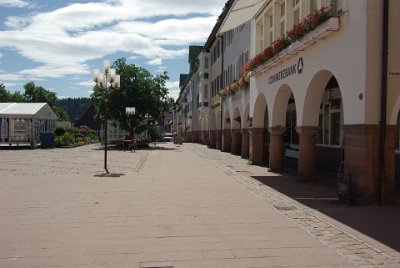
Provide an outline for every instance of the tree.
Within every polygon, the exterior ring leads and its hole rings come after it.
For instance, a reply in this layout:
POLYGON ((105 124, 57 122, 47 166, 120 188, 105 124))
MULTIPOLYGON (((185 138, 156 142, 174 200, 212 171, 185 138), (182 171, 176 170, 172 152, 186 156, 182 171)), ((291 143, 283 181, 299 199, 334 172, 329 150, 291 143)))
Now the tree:
POLYGON ((6 90, 4 85, 2 84, 0 84, 0 102, 10 102, 10 97, 11 99, 10 93, 6 90))
MULTIPOLYGON (((166 82, 169 78, 166 72, 160 75, 153 76, 149 71, 144 68, 134 64, 127 64, 125 58, 120 58, 115 61, 113 67, 115 67, 117 73, 121 75, 121 87, 117 90, 111 90, 108 103, 109 111, 109 118, 114 120, 119 128, 129 131, 131 134, 136 133, 140 133, 149 127, 148 126, 162 118, 165 112, 170 108, 171 100, 168 96, 168 90, 165 86, 166 82), (126 107, 135 107, 135 114, 127 116, 125 110, 126 107)), ((96 86, 91 97, 97 111, 97 115, 102 118, 104 114, 104 92, 96 86)))
POLYGON ((2 84, 0 84, 0 102, 18 102, 16 103, 24 102, 25 100, 23 95, 18 91, 11 93, 7 90, 6 90, 4 85, 2 84))
POLYGON ((38 102, 44 102, 49 103, 50 107, 54 108, 57 98, 56 93, 47 90, 40 86, 36 86, 34 82, 33 83, 32 81, 27 83, 23 86, 25 90, 24 97, 27 102, 37 103, 38 102))

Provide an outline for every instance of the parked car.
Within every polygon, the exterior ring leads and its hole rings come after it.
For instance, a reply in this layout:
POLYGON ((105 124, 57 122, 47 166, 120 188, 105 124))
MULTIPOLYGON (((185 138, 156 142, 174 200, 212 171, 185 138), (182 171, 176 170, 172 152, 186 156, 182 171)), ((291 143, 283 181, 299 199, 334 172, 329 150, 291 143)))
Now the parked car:
POLYGON ((171 133, 166 133, 162 135, 162 141, 165 142, 172 142, 173 140, 173 134, 171 133))

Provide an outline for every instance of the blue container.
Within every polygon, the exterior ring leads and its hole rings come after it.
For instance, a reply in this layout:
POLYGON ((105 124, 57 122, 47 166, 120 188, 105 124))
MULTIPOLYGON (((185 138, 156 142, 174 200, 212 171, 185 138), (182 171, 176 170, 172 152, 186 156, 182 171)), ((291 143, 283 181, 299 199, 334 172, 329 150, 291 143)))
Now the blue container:
POLYGON ((48 133, 42 133, 40 134, 41 148, 52 147, 54 144, 54 134, 50 132, 46 132, 48 133))

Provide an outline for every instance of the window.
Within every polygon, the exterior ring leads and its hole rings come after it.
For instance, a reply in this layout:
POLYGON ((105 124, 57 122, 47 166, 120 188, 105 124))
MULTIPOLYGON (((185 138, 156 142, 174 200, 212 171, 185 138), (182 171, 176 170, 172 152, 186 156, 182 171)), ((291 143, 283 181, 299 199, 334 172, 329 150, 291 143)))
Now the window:
POLYGON ((280 26, 280 36, 284 36, 285 32, 285 21, 283 21, 285 20, 281 21, 280 26))
POLYGON ((300 0, 292 0, 293 2, 292 1, 293 7, 293 25, 295 25, 300 22, 300 0))
POLYGON ((204 68, 207 69, 209 68, 209 62, 208 57, 205 57, 204 62, 204 68))
POLYGON ((271 45, 274 40, 273 37, 273 29, 274 25, 273 21, 273 17, 272 13, 269 17, 269 45, 271 45))
POLYGON ((285 2, 283 2, 280 6, 280 16, 281 14, 280 23, 280 36, 283 36, 284 35, 286 31, 285 30, 285 2))
POLYGON ((318 0, 310 0, 310 13, 313 11, 318 9, 318 0))
POLYGON ((338 146, 341 145, 341 141, 342 109, 340 91, 338 87, 336 88, 326 89, 324 95, 320 110, 319 119, 319 130, 317 142, 319 144, 330 145, 334 145, 338 146))

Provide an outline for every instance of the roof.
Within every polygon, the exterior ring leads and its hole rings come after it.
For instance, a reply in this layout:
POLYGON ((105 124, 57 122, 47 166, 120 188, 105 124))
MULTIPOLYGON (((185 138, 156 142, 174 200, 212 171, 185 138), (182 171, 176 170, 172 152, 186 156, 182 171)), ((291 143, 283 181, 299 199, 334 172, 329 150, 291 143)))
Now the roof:
POLYGON ((218 34, 221 34, 241 25, 254 18, 261 8, 272 0, 236 0, 229 12, 224 19, 222 24, 219 29, 218 34))
POLYGON ((188 59, 189 63, 193 62, 199 55, 203 48, 203 46, 198 46, 193 45, 189 46, 189 54, 188 59))
POLYGON ((228 0, 225 4, 225 5, 221 13, 218 18, 216 23, 213 28, 204 46, 204 48, 207 50, 205 51, 209 51, 212 45, 216 38, 218 32, 227 15, 233 4, 235 0, 228 0))
POLYGON ((1 115, 14 116, 12 117, 19 116, 32 116, 40 113, 43 115, 47 114, 46 115, 51 118, 57 118, 56 116, 50 107, 47 103, 0 103, 0 117, 1 115))

